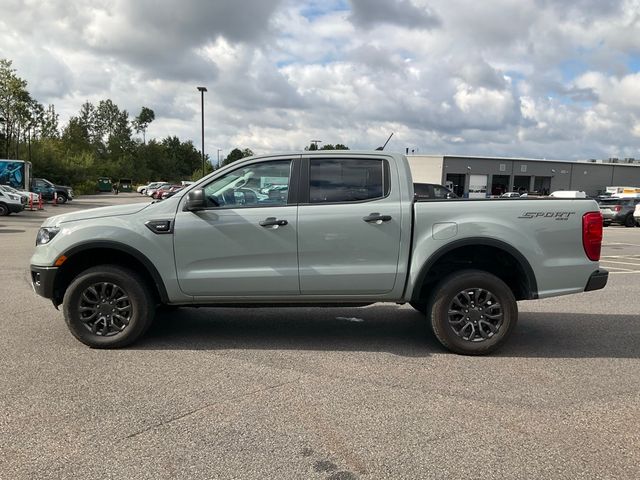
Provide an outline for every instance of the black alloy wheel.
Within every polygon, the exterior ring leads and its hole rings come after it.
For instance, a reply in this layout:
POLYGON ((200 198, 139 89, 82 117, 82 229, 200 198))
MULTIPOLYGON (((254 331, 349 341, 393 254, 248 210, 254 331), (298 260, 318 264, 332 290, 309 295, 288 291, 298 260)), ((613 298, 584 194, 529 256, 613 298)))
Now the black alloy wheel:
POLYGON ((511 289, 499 278, 488 272, 476 270, 464 270, 453 273, 442 280, 433 291, 433 301, 429 303, 427 315, 434 334, 443 346, 456 353, 471 355, 480 355, 490 353, 503 345, 513 331, 517 321, 517 303, 511 289))
POLYGON ((449 325, 457 336, 465 340, 473 342, 481 342, 489 339, 498 333, 503 324, 504 316, 502 307, 494 294, 487 290, 480 288, 472 288, 460 291, 450 303, 448 311, 448 319, 449 325))
POLYGON ((123 331, 130 323, 132 312, 132 307, 128 295, 117 284, 106 282, 99 282, 88 286, 81 294, 78 312, 85 328, 96 335, 101 336, 113 336, 123 331))
POLYGON ((93 348, 117 348, 131 344, 144 334, 152 323, 155 310, 155 301, 144 279, 134 271, 117 265, 98 265, 82 272, 72 281, 65 293, 63 304, 64 317, 70 331, 79 341, 93 348))

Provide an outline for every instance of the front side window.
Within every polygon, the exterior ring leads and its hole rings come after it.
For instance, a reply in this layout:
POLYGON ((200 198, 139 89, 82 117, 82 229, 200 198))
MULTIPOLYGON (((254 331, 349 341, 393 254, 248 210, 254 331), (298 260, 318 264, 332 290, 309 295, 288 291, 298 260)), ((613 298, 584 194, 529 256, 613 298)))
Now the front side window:
POLYGON ((286 205, 288 201, 291 160, 278 160, 249 165, 232 171, 218 178, 204 187, 205 196, 208 207, 231 208, 243 208, 265 206, 281 206, 286 205))
POLYGON ((363 159, 311 159, 309 175, 310 191, 309 197, 310 203, 333 203, 356 202, 383 198, 388 192, 388 182, 385 182, 385 164, 383 160, 363 159))

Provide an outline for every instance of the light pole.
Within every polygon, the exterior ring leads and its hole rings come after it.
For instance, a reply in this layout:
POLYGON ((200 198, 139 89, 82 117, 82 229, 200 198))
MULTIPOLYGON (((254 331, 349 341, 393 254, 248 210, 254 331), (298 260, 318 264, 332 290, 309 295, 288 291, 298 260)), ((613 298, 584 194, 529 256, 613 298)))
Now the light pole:
POLYGON ((207 92, 207 88, 202 86, 197 87, 198 91, 200 91, 201 95, 201 127, 202 147, 201 151, 202 155, 202 176, 205 177, 205 162, 204 139, 204 93, 207 92))
POLYGON ((217 166, 219 169, 220 165, 220 152, 223 150, 221 149, 217 149, 217 166))
POLYGON ((319 140, 311 140, 311 144, 316 146, 315 147, 314 150, 318 150, 318 143, 320 143, 323 141, 319 140))

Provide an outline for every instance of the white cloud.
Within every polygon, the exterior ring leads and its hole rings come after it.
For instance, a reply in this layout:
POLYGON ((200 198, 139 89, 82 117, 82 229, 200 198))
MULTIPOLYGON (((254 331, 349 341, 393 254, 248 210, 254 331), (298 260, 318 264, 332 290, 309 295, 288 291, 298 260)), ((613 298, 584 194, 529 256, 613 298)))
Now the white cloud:
POLYGON ((511 155, 557 158, 640 156, 640 0, 578 0, 569 3, 559 0, 463 0, 319 1, 267 0, 223 1, 189 0, 178 4, 166 1, 83 0, 71 1, 0 0, 0 57, 10 58, 36 98, 44 103, 55 103, 64 120, 78 111, 82 102, 110 98, 135 116, 143 105, 155 109, 157 120, 150 126, 150 135, 176 134, 199 142, 200 98, 195 85, 206 85, 210 91, 205 95, 206 152, 242 146, 259 152, 303 148, 312 138, 359 147, 375 147, 395 132, 388 149, 416 148, 421 152, 511 155))

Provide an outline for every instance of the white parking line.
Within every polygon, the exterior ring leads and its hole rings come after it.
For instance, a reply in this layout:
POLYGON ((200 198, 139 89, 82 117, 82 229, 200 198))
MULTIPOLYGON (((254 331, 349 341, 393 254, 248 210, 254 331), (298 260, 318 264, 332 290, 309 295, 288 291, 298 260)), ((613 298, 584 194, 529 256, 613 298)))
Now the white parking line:
POLYGON ((610 272, 609 271, 610 275, 623 274, 632 274, 630 275, 636 274, 640 274, 640 271, 626 271, 622 272, 610 272))
POLYGON ((620 245, 631 246, 635 246, 640 247, 640 244, 624 243, 619 243, 616 242, 612 243, 603 243, 602 246, 604 247, 609 246, 620 245))
POLYGON ((640 266, 640 263, 624 262, 609 260, 603 260, 601 259, 602 262, 609 263, 620 264, 636 266, 640 266))
POLYGON ((612 270, 620 270, 624 272, 636 272, 636 270, 622 268, 620 267, 615 267, 607 265, 606 264, 606 268, 612 270))

